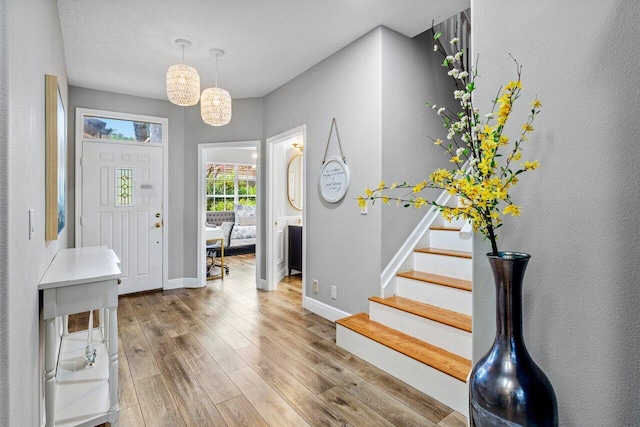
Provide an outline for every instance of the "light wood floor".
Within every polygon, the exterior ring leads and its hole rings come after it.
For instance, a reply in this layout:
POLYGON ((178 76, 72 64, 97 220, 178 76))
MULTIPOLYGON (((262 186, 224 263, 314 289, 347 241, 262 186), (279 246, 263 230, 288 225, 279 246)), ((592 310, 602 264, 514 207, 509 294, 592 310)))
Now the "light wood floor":
MULTIPOLYGON (((335 324, 301 308, 301 276, 286 277, 276 293, 255 290, 255 259, 252 254, 226 258, 232 273, 223 280, 217 280, 200 289, 184 289, 121 297, 118 310, 119 334, 119 384, 120 426, 326 426, 466 426, 465 417, 335 345, 335 324)), ((86 315, 70 319, 70 329, 86 329, 86 315)))

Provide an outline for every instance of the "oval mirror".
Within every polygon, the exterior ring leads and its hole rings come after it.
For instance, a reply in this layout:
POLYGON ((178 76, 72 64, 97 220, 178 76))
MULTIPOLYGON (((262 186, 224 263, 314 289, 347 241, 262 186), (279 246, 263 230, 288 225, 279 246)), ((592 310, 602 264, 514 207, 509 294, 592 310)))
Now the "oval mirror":
POLYGON ((303 209, 303 161, 302 155, 294 156, 289 163, 287 171, 288 176, 287 183, 287 187, 288 199, 293 207, 299 210, 303 209))

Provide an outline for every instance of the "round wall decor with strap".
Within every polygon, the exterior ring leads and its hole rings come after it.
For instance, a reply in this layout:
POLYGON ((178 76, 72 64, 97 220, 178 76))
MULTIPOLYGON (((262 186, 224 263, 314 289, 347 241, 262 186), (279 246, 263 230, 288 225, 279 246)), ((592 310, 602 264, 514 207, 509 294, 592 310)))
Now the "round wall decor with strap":
POLYGON ((336 157, 330 159, 324 163, 320 171, 319 180, 319 188, 321 196, 329 203, 336 203, 343 199, 349 187, 349 171, 346 164, 341 158, 336 157))
POLYGON ((346 159, 343 154, 336 121, 334 117, 331 127, 322 165, 318 179, 319 191, 324 200, 330 203, 336 203, 343 199, 347 192, 350 180, 348 166, 347 168, 346 159), (336 131, 341 157, 333 157, 326 159, 328 149, 334 127, 336 131))

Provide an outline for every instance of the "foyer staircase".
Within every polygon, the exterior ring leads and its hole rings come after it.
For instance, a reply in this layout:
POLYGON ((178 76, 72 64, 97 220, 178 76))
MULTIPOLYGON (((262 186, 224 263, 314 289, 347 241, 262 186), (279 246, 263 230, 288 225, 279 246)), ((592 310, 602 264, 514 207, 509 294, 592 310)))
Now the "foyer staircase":
POLYGON ((435 221, 442 225, 431 226, 428 232, 428 247, 415 248, 413 254, 413 270, 398 273, 395 278, 395 295, 386 298, 375 296, 369 297, 369 313, 360 313, 337 321, 336 329, 338 345, 461 413, 466 414, 468 409, 468 390, 466 382, 471 368, 471 348, 472 344, 471 325, 471 282, 472 266, 471 262, 472 240, 461 239, 460 224, 444 223, 440 217, 435 221))

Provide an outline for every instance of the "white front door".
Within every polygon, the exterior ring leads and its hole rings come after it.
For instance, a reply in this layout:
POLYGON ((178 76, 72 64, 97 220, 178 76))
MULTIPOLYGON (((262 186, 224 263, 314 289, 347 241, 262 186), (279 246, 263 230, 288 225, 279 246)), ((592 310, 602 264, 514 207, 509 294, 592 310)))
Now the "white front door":
POLYGON ((163 174, 163 149, 159 146, 146 146, 96 141, 84 141, 82 159, 82 209, 81 218, 82 246, 106 245, 114 250, 121 261, 122 282, 119 288, 119 294, 144 291, 163 287, 163 174))

